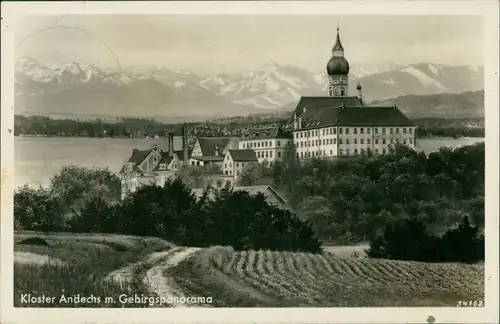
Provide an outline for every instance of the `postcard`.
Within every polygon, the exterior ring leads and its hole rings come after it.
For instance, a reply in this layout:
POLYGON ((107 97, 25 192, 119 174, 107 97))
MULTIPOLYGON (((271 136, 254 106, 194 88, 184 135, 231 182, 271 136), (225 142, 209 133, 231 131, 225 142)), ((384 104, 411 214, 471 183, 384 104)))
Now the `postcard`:
POLYGON ((1 248, 2 323, 367 323, 498 323, 498 173, 499 3, 492 1, 281 1, 133 2, 2 2, 2 27, 1 248))

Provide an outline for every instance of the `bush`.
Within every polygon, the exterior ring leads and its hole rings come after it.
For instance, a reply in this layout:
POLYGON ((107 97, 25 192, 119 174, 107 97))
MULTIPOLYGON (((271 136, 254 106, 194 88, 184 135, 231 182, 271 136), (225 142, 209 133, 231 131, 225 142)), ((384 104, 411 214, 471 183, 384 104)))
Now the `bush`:
POLYGON ((467 217, 465 217, 460 225, 456 228, 449 230, 441 237, 427 233, 425 226, 422 222, 414 219, 399 220, 394 223, 389 224, 384 231, 383 235, 374 237, 370 242, 370 249, 366 251, 368 256, 372 258, 384 258, 398 260, 406 260, 432 262, 465 262, 470 263, 484 260, 484 236, 478 234, 478 228, 471 226, 467 217))

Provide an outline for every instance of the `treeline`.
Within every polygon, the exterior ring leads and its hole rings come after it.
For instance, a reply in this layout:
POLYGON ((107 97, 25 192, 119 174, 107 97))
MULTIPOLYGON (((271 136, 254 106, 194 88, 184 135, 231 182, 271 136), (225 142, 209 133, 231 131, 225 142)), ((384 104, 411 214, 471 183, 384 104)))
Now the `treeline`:
MULTIPOLYGON (((354 159, 334 161, 315 159, 305 164, 275 165, 273 173, 275 186, 285 190, 294 210, 301 218, 311 221, 315 231, 322 240, 336 244, 351 244, 361 242, 375 242, 379 236, 383 236, 387 227, 402 220, 414 220, 421 223, 429 235, 442 236, 449 230, 455 227, 466 217, 479 229, 484 228, 484 202, 485 148, 484 143, 452 149, 443 148, 428 155, 400 145, 391 148, 390 155, 373 155, 369 152, 354 159)), ((417 243, 408 236, 408 243, 398 242, 402 247, 417 243)))
POLYGON ((94 177, 95 172, 73 167, 65 169, 53 179, 51 187, 46 189, 23 187, 15 192, 14 201, 14 226, 16 230, 72 232, 116 233, 132 235, 160 237, 179 245, 204 247, 214 245, 231 246, 237 250, 256 249, 319 252, 322 245, 309 222, 300 219, 290 211, 268 204, 263 194, 251 195, 243 191, 234 191, 228 187, 217 190, 207 188, 199 200, 180 178, 166 182, 164 186, 144 186, 120 201, 116 192, 116 178, 94 177), (92 182, 94 186, 78 186, 86 182, 92 182), (66 185, 62 185, 62 179, 66 179, 66 185))
MULTIPOLYGON (((16 136, 24 135, 41 136, 101 137, 125 137, 144 138, 163 137, 169 132, 180 133, 182 124, 166 124, 150 119, 131 118, 119 119, 115 122, 99 120, 84 121, 65 119, 53 119, 41 116, 15 116, 15 125, 14 132, 16 136)), ((243 117, 223 118, 205 122, 188 124, 188 136, 192 138, 199 136, 240 136, 246 129, 254 127, 266 127, 283 125, 286 119, 281 116, 271 116, 267 118, 260 116, 247 116, 243 117)), ((462 136, 469 137, 484 137, 484 121, 475 119, 467 120, 433 119, 416 119, 415 122, 418 127, 417 132, 417 137, 429 137, 433 136, 456 137, 462 136)))

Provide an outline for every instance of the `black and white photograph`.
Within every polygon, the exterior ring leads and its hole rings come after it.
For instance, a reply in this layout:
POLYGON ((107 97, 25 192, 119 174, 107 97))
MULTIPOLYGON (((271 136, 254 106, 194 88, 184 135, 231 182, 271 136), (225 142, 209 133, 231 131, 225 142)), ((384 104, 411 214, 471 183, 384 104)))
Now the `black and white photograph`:
MULTIPOLYGON (((236 3, 212 2, 229 12, 217 12, 209 2, 166 4, 150 2, 144 12, 125 9, 126 3, 80 3, 51 5, 59 10, 7 10, 2 28, 2 77, 2 110, 2 255, 11 254, 2 265, 2 300, 15 312, 41 312, 45 309, 73 309, 69 320, 84 320, 89 313, 80 309, 156 309, 156 314, 174 322, 170 308, 190 308, 190 315, 216 308, 233 312, 227 323, 250 320, 253 310, 279 309, 314 323, 330 307, 330 316, 321 323, 360 320, 357 308, 367 309, 364 322, 375 322, 368 310, 423 309, 413 321, 446 323, 435 309, 447 310, 456 321, 498 320, 498 242, 498 108, 498 37, 498 2, 481 0, 469 11, 473 1, 448 2, 458 13, 434 11, 429 1, 412 2, 423 11, 418 14, 372 11, 336 0, 337 6, 312 2, 309 13, 302 2, 253 3, 257 11, 236 11, 236 3), (335 319, 335 308, 347 312, 335 319), (484 317, 467 317, 473 310, 484 317)), ((269 311, 269 324, 286 320, 269 311)), ((408 317, 391 320, 409 323, 408 317)), ((388 323, 390 314, 378 320, 388 323)), ((1 9, 15 9, 14 3, 1 9)))

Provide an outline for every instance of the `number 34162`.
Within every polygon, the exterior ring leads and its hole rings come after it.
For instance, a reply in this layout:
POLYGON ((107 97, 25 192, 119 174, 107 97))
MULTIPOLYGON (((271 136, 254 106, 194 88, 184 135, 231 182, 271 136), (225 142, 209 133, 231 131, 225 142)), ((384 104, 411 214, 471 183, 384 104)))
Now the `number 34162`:
POLYGON ((484 305, 483 301, 481 300, 461 300, 457 302, 457 307, 483 307, 484 305))

